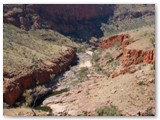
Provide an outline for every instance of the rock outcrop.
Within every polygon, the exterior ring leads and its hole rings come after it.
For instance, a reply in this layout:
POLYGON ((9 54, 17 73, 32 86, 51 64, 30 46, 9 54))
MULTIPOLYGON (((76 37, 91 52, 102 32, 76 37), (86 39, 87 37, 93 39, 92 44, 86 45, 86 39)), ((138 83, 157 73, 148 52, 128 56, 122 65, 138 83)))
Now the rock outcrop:
POLYGON ((131 44, 132 40, 131 42, 130 35, 128 34, 123 34, 119 35, 116 35, 112 36, 107 39, 103 40, 99 42, 99 47, 104 50, 109 48, 110 46, 111 48, 116 41, 120 42, 115 44, 119 44, 122 49, 123 53, 122 60, 122 67, 127 67, 133 64, 136 64, 134 65, 141 63, 150 64, 154 64, 155 60, 155 53, 154 48, 149 49, 145 50, 141 49, 137 49, 127 48, 128 45, 131 44))
POLYGON ((45 61, 42 61, 39 65, 38 69, 28 69, 28 71, 26 71, 26 74, 19 74, 19 75, 8 78, 6 77, 8 76, 4 76, 3 91, 4 89, 3 93, 4 101, 10 105, 13 105, 15 102, 21 95, 25 89, 30 88, 35 86, 38 81, 39 84, 43 84, 47 82, 51 79, 51 75, 56 75, 62 71, 70 65, 75 55, 75 53, 74 49, 69 49, 62 53, 57 59, 53 59, 51 58, 45 61))
POLYGON ((115 43, 113 42, 117 42, 115 41, 119 42, 122 47, 123 50, 125 46, 129 44, 129 43, 128 39, 131 37, 127 34, 122 34, 120 35, 116 35, 112 36, 107 39, 103 40, 99 42, 99 47, 102 49, 107 49, 113 45, 115 43))
POLYGON ((137 64, 141 63, 152 64, 155 62, 155 53, 154 49, 148 50, 136 50, 128 49, 126 48, 123 53, 123 55, 122 66, 125 67, 130 66, 132 64, 137 64))

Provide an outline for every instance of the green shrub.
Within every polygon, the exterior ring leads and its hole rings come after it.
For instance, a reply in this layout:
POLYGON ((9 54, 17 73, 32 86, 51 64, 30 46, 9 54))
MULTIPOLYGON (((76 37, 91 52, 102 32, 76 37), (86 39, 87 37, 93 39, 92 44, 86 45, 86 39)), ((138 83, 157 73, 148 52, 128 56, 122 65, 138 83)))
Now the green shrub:
POLYGON ((40 85, 38 86, 33 89, 28 89, 24 91, 23 96, 25 100, 25 101, 24 105, 27 106, 31 106, 31 105, 34 101, 32 94, 34 93, 38 93, 44 90, 45 90, 45 86, 42 86, 40 85))
POLYGON ((112 46, 116 47, 120 47, 121 45, 119 40, 117 39, 113 41, 112 46))
POLYGON ((26 106, 30 106, 33 101, 33 97, 31 96, 32 90, 33 89, 27 89, 29 90, 25 90, 24 94, 23 92, 23 96, 25 100, 24 106, 25 105, 26 106))
POLYGON ((52 109, 50 107, 46 106, 38 106, 33 109, 45 111, 51 113, 52 113, 52 109))
POLYGON ((70 90, 66 88, 65 88, 63 89, 62 89, 58 91, 54 91, 46 96, 46 98, 50 97, 51 96, 57 95, 62 93, 67 92, 70 90))
POLYGON ((152 108, 148 108, 147 111, 147 115, 145 116, 154 116, 154 114, 152 108))
POLYGON ((150 41, 155 48, 155 38, 153 36, 151 39, 150 37, 150 41))
POLYGON ((87 67, 83 67, 77 72, 77 76, 79 80, 83 80, 87 78, 88 70, 88 68, 87 67))
POLYGON ((97 109, 96 110, 97 115, 98 113, 98 116, 120 116, 121 115, 119 110, 118 110, 116 106, 110 105, 111 106, 107 106, 101 107, 97 109))
POLYGON ((96 71, 98 72, 102 71, 102 69, 99 64, 100 63, 96 63, 94 66, 96 71))
POLYGON ((77 52, 80 53, 81 52, 85 52, 90 46, 88 44, 85 44, 81 45, 81 46, 77 48, 77 52))
POLYGON ((49 34, 41 34, 41 38, 44 40, 52 41, 56 41, 56 39, 57 38, 53 37, 53 35, 49 34))
POLYGON ((9 104, 8 104, 5 102, 3 102, 3 108, 9 108, 9 104))
POLYGON ((79 115, 80 116, 87 116, 88 115, 87 112, 84 112, 79 115))
POLYGON ((98 54, 94 52, 92 56, 92 62, 96 62, 95 63, 99 60, 99 58, 98 54))
POLYGON ((51 74, 50 77, 50 79, 52 82, 55 78, 55 74, 51 74))
POLYGON ((137 59, 139 63, 142 62, 143 62, 143 57, 141 56, 139 56, 138 59, 137 59))
POLYGON ((108 52, 107 52, 104 57, 107 59, 106 64, 113 61, 113 59, 112 55, 108 52))

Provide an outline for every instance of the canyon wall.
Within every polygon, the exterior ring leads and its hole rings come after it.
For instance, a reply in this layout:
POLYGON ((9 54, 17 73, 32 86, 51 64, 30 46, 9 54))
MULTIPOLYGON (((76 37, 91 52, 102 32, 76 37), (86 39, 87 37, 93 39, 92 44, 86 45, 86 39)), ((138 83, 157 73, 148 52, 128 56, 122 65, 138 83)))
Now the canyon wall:
POLYGON ((87 36, 90 38, 94 36, 97 37, 101 37, 103 34, 101 30, 100 31, 101 23, 103 22, 107 22, 108 18, 113 15, 114 7, 116 5, 108 4, 110 5, 100 4, 48 4, 18 5, 11 5, 8 4, 4 5, 4 22, 13 24, 17 26, 27 30, 32 28, 36 29, 43 28, 50 28, 55 30, 66 35, 72 35, 84 38, 87 36))
POLYGON ((29 70, 25 72, 27 73, 16 75, 18 76, 14 76, 11 78, 6 77, 8 76, 4 76, 3 91, 3 97, 4 101, 10 105, 13 105, 17 99, 21 96, 24 91, 25 90, 29 88, 34 87, 37 83, 38 82, 39 84, 43 84, 49 81, 50 81, 52 75, 56 75, 68 67, 71 63, 75 55, 75 50, 73 49, 69 49, 62 53, 61 54, 61 55, 55 59, 50 58, 50 59, 43 61, 40 63, 38 68, 36 69, 27 69, 29 70))
MULTIPOLYGON (((99 38, 103 36, 103 32, 99 29, 103 26, 102 23, 107 24, 112 21, 109 20, 113 19, 114 23, 116 29, 120 27, 122 25, 118 25, 118 21, 123 21, 140 18, 144 18, 148 16, 154 16, 155 13, 154 4, 146 5, 132 4, 126 5, 114 4, 18 4, 4 4, 3 7, 4 19, 2 20, 6 23, 10 23, 27 30, 32 29, 50 28, 63 34, 82 39, 87 40, 94 36, 94 37, 99 38)), ((150 18, 145 18, 148 19, 150 18)))

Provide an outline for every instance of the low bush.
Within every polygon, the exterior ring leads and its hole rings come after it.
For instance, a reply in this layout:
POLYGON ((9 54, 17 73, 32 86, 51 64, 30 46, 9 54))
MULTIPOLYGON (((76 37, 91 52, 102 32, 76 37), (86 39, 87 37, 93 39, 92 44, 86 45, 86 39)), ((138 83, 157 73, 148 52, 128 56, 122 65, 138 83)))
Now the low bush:
POLYGON ((116 106, 110 105, 111 106, 107 106, 101 107, 97 109, 96 110, 97 115, 98 113, 98 116, 120 116, 121 115, 119 110, 118 110, 116 106))
POLYGON ((86 67, 82 67, 77 73, 77 77, 79 80, 83 80, 87 78, 88 70, 88 68, 86 67))
POLYGON ((117 39, 113 41, 112 46, 117 48, 118 47, 122 46, 121 45, 119 40, 117 39))
POLYGON ((92 56, 92 60, 91 61, 95 63, 99 60, 99 58, 98 54, 94 52, 92 56))
POLYGON ((153 112, 152 108, 148 108, 147 111, 146 116, 155 116, 153 112))
POLYGON ((77 48, 77 52, 80 53, 81 52, 85 52, 90 46, 89 45, 84 43, 84 44, 77 48))
POLYGON ((138 59, 137 59, 139 63, 142 62, 143 62, 143 57, 141 56, 139 56, 138 59))
POLYGON ((151 36, 150 41, 155 48, 155 39, 156 38, 152 37, 151 36))
MULTIPOLYGON (((35 98, 34 100, 32 95, 35 93, 38 93, 46 89, 45 88, 45 87, 40 85, 38 86, 33 89, 28 89, 24 91, 23 96, 25 100, 24 106, 31 106, 32 103, 35 102, 36 99, 35 98)), ((33 107, 34 107, 34 106, 33 105, 33 107)))
POLYGON ((38 106, 33 109, 38 110, 40 110, 45 111, 51 113, 52 113, 52 109, 50 107, 46 106, 38 106))
POLYGON ((8 104, 5 102, 3 102, 3 108, 9 108, 9 104, 8 104))

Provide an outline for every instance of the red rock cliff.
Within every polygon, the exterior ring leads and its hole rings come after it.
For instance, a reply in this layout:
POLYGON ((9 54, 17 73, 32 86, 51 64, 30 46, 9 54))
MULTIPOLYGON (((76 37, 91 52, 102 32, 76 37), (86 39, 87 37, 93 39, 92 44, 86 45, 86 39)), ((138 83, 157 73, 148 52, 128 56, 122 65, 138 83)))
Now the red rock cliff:
POLYGON ((113 45, 113 44, 116 40, 119 41, 119 42, 122 47, 122 49, 127 45, 129 44, 129 41, 128 41, 130 37, 128 34, 122 34, 120 35, 116 35, 109 37, 109 38, 99 42, 98 44, 101 49, 107 49, 113 45))
POLYGON ((130 43, 130 36, 127 34, 122 34, 120 35, 116 35, 112 36, 105 40, 100 41, 99 43, 99 47, 104 50, 107 49, 112 46, 115 40, 118 40, 119 41, 122 48, 123 53, 122 60, 122 67, 127 67, 133 64, 145 63, 146 64, 153 64, 155 61, 155 53, 154 48, 147 50, 130 49, 127 49, 127 45, 131 44, 130 43))
POLYGON ((66 52, 62 54, 61 55, 61 56, 56 59, 43 61, 40 65, 40 68, 36 70, 33 70, 33 69, 25 74, 12 77, 13 78, 5 78, 5 75, 4 78, 3 89, 3 93, 4 101, 10 105, 13 105, 17 99, 18 98, 19 98, 25 89, 35 86, 37 81, 38 80, 40 84, 43 84, 49 81, 50 79, 50 75, 55 75, 59 73, 64 70, 64 69, 70 65, 75 55, 75 53, 74 49, 68 49, 70 50, 66 50, 66 52))
POLYGON ((125 67, 130 66, 132 64, 140 64, 138 63, 153 64, 155 61, 155 53, 154 49, 148 50, 146 50, 142 51, 144 50, 139 50, 125 49, 123 53, 122 66, 125 67))

